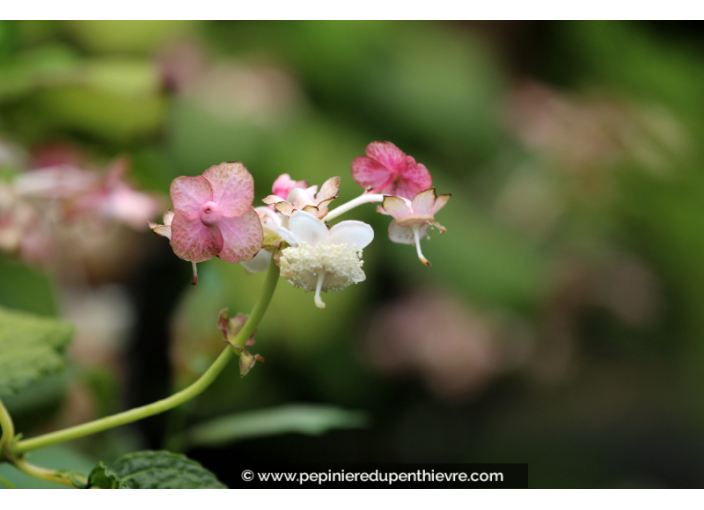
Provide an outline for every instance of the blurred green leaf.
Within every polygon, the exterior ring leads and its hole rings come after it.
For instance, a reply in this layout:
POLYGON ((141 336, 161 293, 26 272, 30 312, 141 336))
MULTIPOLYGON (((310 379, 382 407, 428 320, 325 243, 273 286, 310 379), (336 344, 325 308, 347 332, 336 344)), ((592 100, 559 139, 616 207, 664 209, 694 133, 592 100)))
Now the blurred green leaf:
POLYGON ((36 269, 0 256, 0 305, 48 316, 56 315, 56 306, 53 286, 47 275, 36 269))
POLYGON ((167 40, 176 37, 182 36, 190 31, 192 26, 197 25, 198 21, 172 20, 75 20, 63 22, 66 30, 70 35, 88 49, 97 52, 122 53, 145 53, 151 51, 167 40))
POLYGON ((0 308, 0 395, 12 393, 50 373, 58 372, 64 365, 63 352, 72 337, 73 326, 67 322, 0 308))
POLYGON ((225 443, 257 437, 288 433, 298 433, 312 435, 319 435, 331 429, 340 428, 357 428, 364 427, 368 421, 365 413, 345 410, 331 406, 303 404, 293 404, 274 408, 235 414, 219 418, 197 425, 187 432, 187 440, 190 445, 199 445, 215 446, 225 443))
POLYGON ((102 461, 93 469, 88 478, 88 488, 109 489, 124 489, 128 488, 119 478, 115 473, 110 470, 102 461))
POLYGON ((90 474, 89 483, 103 489, 226 489, 227 487, 218 481, 214 474, 204 468, 198 463, 182 455, 164 451, 144 451, 125 455, 113 463, 109 469, 101 462, 90 474))

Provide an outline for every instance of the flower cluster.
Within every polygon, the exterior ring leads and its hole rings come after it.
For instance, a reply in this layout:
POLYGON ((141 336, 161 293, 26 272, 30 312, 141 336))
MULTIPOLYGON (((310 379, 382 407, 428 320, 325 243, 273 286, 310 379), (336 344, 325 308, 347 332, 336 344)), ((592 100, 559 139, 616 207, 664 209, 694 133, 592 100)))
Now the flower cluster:
POLYGON ((448 202, 450 194, 437 195, 427 168, 389 142, 373 142, 366 147, 366 155, 355 158, 352 164, 352 176, 365 191, 361 196, 332 210, 328 207, 338 197, 341 177, 331 177, 321 187, 309 186, 307 181, 296 181, 286 173, 274 181, 271 194, 262 201, 267 205, 253 209, 254 180, 242 163, 224 163, 210 168, 198 177, 179 177, 170 185, 173 209, 164 214, 164 225, 150 224, 155 233, 169 238, 175 255, 194 264, 194 285, 197 281, 195 264, 216 257, 232 262, 241 262, 250 273, 266 270, 273 258, 283 277, 296 287, 315 292, 314 303, 320 308, 325 308, 320 292, 335 291, 365 280, 362 257, 363 250, 375 239, 373 229, 363 222, 352 220, 343 221, 330 227, 328 223, 338 216, 364 203, 380 203, 377 212, 393 217, 389 227, 389 237, 393 242, 414 245, 420 260, 426 265, 431 265, 421 252, 420 242, 430 228, 435 227, 442 233, 446 230, 435 220, 435 216, 448 202))
MULTIPOLYGON (((163 207, 162 198, 136 190, 124 180, 130 164, 126 158, 122 157, 112 162, 102 173, 59 159, 54 164, 20 172, 12 176, 11 180, 0 183, 0 251, 16 253, 26 261, 44 263, 56 257, 56 252, 64 237, 70 237, 71 231, 84 232, 89 228, 94 234, 105 233, 109 224, 120 223, 136 230, 143 230, 147 221, 163 207)), ((76 250, 76 243, 71 243, 72 250, 76 250)))

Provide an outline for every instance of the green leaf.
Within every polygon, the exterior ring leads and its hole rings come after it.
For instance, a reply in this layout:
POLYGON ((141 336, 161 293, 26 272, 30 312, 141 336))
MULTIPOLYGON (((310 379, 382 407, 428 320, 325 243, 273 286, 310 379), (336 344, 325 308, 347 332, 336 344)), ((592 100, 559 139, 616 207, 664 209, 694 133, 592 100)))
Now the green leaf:
POLYGON ((41 379, 44 375, 57 372, 63 368, 64 364, 63 352, 73 333, 73 326, 65 321, 37 316, 29 313, 8 310, 0 307, 0 396, 13 393, 30 383, 41 379))
POLYGON ((113 472, 101 461, 91 472, 88 479, 88 488, 111 489, 124 489, 128 488, 120 479, 117 475, 113 472))
POLYGON ((274 408, 236 414, 218 418, 198 425, 186 433, 188 445, 203 445, 212 446, 244 439, 292 432, 313 435, 318 435, 335 428, 357 428, 364 427, 368 421, 366 415, 361 412, 349 411, 330 406, 302 404, 293 404, 274 408))
POLYGON ((225 489, 228 488, 218 481, 214 474, 204 468, 198 463, 182 455, 164 451, 144 451, 126 455, 117 460, 109 469, 101 463, 94 469, 89 478, 89 485, 104 488, 153 489, 225 489))

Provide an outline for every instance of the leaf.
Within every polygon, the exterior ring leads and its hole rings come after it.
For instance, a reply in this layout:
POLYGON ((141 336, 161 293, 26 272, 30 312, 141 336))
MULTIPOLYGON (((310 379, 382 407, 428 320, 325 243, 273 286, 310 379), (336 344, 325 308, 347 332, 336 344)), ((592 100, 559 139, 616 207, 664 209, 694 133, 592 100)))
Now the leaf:
POLYGON ((63 368, 64 364, 63 352, 73 333, 73 326, 65 321, 37 316, 29 313, 10 310, 0 307, 0 396, 13 393, 30 383, 41 379, 44 375, 57 372, 63 368))
POLYGON ((88 478, 88 484, 87 488, 112 489, 124 489, 128 488, 120 479, 117 475, 113 472, 101 461, 91 472, 88 478))
POLYGON ((202 467, 199 463, 179 454, 175 454, 167 451, 144 451, 126 455, 117 460, 109 469, 102 462, 94 469, 89 478, 89 485, 104 488, 149 489, 226 489, 227 487, 218 481, 214 474, 202 467))
POLYGON ((190 429, 186 435, 189 445, 205 445, 212 446, 244 439, 292 432, 313 435, 318 435, 334 428, 357 428, 364 427, 368 421, 366 415, 361 412, 343 410, 332 406, 311 405, 305 404, 293 404, 274 408, 236 414, 218 418, 201 424, 190 429))

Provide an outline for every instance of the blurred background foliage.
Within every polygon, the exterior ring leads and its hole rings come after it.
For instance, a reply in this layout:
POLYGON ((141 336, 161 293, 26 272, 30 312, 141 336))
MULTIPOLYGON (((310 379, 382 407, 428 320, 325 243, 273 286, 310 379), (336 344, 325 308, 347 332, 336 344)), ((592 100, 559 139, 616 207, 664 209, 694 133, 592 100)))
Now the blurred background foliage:
MULTIPOLYGON (((221 161, 242 161, 255 177, 257 199, 265 197, 281 172, 317 185, 333 175, 342 176, 339 204, 362 192, 350 176, 350 163, 373 140, 390 140, 429 168, 439 193, 454 194, 437 219, 449 230, 423 245, 433 267, 423 267, 409 248, 389 242, 386 221, 370 206, 354 216, 373 225, 377 239, 365 252, 366 282, 327 297, 325 311, 314 308, 312 297, 282 281, 257 335, 257 350, 267 359, 241 381, 234 363, 207 392, 181 410, 46 452, 52 463, 67 457, 73 469, 144 447, 182 450, 215 472, 225 484, 239 476, 231 462, 529 462, 531 487, 701 487, 704 483, 704 203, 704 38, 701 23, 517 22, 5 22, 0 22, 0 182, 9 183, 42 168, 68 164, 105 176, 123 160, 125 186, 168 207, 168 184, 178 175, 197 175, 221 161)), ((7 399, 24 435, 70 425, 162 397, 194 380, 223 347, 216 323, 219 309, 248 313, 264 279, 218 259, 200 265, 200 284, 191 288, 188 264, 175 258, 167 242, 114 213, 98 225, 75 224, 49 247, 7 237, 0 258, 0 306, 70 319, 76 326, 69 367, 62 375, 34 384, 7 399)), ((0 234, 6 234, 15 202, 0 195, 0 234)), ((0 476, 15 476, 3 465, 0 476)))

